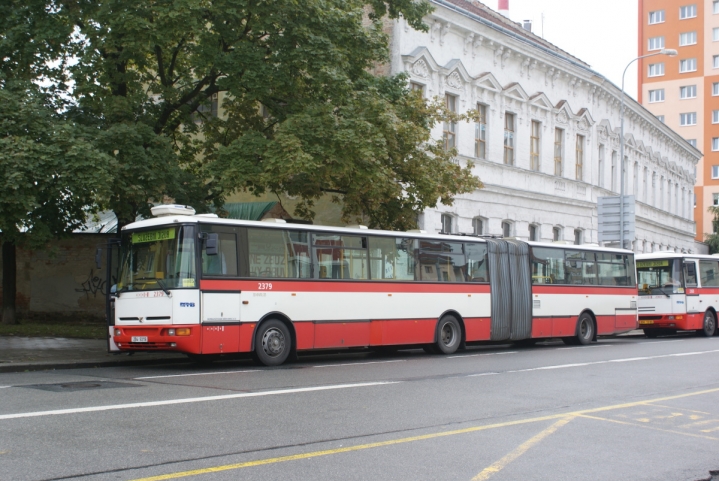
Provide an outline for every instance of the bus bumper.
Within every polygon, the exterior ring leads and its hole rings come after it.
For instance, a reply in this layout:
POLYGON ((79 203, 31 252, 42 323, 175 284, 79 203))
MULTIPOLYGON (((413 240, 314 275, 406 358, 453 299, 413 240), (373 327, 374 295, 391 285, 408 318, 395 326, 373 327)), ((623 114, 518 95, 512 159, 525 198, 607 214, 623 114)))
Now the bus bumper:
POLYGON ((170 325, 166 326, 113 326, 113 339, 118 348, 122 351, 164 351, 188 353, 200 353, 201 339, 201 325, 170 325))
POLYGON ((685 314, 645 315, 639 315, 639 329, 661 329, 666 328, 680 330, 686 330, 699 329, 702 325, 703 315, 700 313, 696 314, 685 314))

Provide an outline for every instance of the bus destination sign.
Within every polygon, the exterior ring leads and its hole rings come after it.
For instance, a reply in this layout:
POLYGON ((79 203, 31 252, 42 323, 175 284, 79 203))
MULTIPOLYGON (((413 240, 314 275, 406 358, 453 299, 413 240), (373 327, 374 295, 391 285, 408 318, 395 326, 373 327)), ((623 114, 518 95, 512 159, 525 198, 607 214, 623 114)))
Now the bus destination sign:
POLYGON ((669 260, 648 260, 644 261, 636 261, 636 268, 665 267, 669 266, 669 260))
POLYGON ((170 228, 161 230, 142 232, 137 232, 132 234, 132 243, 134 244, 154 242, 158 241, 174 239, 175 237, 175 229, 170 228))

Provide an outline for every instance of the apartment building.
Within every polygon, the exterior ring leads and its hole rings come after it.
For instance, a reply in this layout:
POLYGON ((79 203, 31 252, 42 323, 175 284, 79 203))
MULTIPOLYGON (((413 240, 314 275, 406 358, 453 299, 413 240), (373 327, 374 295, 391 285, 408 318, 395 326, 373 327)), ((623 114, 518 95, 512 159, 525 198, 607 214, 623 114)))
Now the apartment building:
POLYGON ((696 168, 696 183, 694 187, 694 217, 696 224, 696 240, 703 241, 705 233, 711 233, 713 216, 706 211, 710 205, 719 206, 719 0, 639 0, 638 56, 649 56, 639 60, 638 91, 639 101, 663 122, 704 153, 696 168), (652 55, 664 48, 678 50, 678 56, 652 55))

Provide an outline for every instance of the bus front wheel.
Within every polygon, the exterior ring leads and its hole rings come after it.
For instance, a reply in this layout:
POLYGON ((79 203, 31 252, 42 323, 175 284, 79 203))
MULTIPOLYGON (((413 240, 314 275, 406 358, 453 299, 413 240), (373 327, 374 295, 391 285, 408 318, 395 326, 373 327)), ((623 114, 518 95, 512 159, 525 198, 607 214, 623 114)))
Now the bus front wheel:
POLYGON ((448 315, 441 319, 438 325, 437 340, 436 348, 443 354, 451 354, 457 351, 461 342, 461 328, 458 320, 454 316, 448 315))
POLYGON ((704 316, 703 323, 703 328, 696 331, 698 334, 707 337, 711 337, 715 335, 717 328, 717 324, 716 319, 714 315, 711 311, 706 311, 704 316))
POLYGON ((276 366, 280 365, 288 358, 291 348, 291 335, 286 325, 282 322, 276 319, 270 319, 260 325, 255 335, 255 356, 258 361, 266 366, 276 366))

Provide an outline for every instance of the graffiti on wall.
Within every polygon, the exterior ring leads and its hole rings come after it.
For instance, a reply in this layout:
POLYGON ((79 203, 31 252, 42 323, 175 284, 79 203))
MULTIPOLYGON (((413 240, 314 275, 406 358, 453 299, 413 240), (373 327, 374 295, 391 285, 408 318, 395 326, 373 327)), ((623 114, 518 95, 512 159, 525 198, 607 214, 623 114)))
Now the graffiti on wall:
POLYGON ((75 288, 76 292, 85 293, 88 299, 91 295, 96 298, 98 293, 104 296, 107 292, 106 290, 107 282, 99 277, 95 275, 93 269, 91 269, 88 278, 81 284, 82 288, 75 288))

